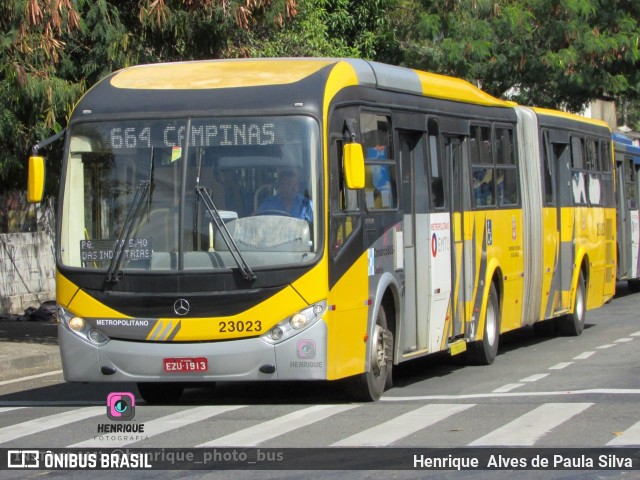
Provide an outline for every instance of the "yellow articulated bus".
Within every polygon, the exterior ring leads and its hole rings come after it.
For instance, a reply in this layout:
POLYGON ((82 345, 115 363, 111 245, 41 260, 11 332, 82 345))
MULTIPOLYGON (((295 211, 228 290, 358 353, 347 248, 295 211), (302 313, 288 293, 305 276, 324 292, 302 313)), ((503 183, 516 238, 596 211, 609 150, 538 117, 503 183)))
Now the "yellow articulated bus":
MULTIPOLYGON (((66 131, 57 238, 57 295, 60 345, 65 379, 70 382, 136 382, 142 398, 149 402, 177 402, 187 384, 218 381, 343 380, 354 400, 375 401, 392 382, 392 365, 434 352, 449 351, 474 363, 491 364, 497 354, 499 334, 531 324, 542 330, 581 334, 587 309, 601 306, 614 295, 616 238, 611 131, 602 123, 558 112, 525 108, 494 98, 462 80, 363 60, 345 59, 251 59, 145 65, 117 71, 94 86, 77 104, 66 131)), ((45 168, 35 146, 30 162, 29 199, 39 201, 45 168)))

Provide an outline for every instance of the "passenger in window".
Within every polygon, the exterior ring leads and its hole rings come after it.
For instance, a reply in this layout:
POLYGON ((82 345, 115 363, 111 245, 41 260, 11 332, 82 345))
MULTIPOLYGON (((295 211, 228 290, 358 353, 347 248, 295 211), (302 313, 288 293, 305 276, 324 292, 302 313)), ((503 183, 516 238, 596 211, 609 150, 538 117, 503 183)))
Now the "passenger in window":
POLYGON ((476 205, 493 205, 492 189, 493 177, 492 170, 488 169, 474 169, 473 178, 474 176, 474 194, 476 205))
POLYGON ((498 170, 497 179, 497 183, 496 188, 498 203, 499 205, 503 205, 513 203, 507 199, 505 195, 505 186, 504 181, 505 179, 504 172, 498 170))
POLYGON ((376 200, 375 203, 376 208, 394 208, 393 194, 391 186, 391 180, 388 166, 379 166, 372 169, 372 179, 375 190, 374 192, 374 196, 376 200))
POLYGON ((280 173, 278 180, 278 194, 263 201, 258 208, 258 214, 283 214, 302 219, 311 222, 313 221, 312 212, 312 207, 308 192, 303 195, 299 193, 299 180, 297 175, 294 171, 288 170, 280 173))

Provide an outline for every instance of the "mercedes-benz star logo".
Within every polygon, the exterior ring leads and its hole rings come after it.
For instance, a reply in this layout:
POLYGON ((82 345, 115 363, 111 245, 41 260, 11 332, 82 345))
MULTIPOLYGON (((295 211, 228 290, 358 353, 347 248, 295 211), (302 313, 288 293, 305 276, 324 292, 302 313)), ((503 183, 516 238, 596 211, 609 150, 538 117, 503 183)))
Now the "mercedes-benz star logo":
POLYGON ((188 301, 185 299, 181 298, 177 300, 176 301, 173 306, 174 308, 174 312, 178 315, 182 316, 186 315, 189 311, 190 309, 190 305, 188 301))

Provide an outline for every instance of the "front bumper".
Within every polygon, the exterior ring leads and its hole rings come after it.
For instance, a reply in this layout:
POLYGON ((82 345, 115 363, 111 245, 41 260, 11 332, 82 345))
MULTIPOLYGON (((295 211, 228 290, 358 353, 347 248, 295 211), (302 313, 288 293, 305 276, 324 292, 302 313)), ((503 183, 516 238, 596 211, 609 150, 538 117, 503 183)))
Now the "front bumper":
POLYGON ((324 380, 327 376, 327 326, 323 319, 306 330, 276 345, 272 345, 259 338, 211 342, 160 342, 130 341, 113 339, 101 346, 91 344, 70 331, 63 323, 59 324, 58 335, 65 381, 71 382, 205 382, 228 381, 283 380, 324 380), (162 358, 207 357, 209 371, 184 373, 164 372, 162 358))

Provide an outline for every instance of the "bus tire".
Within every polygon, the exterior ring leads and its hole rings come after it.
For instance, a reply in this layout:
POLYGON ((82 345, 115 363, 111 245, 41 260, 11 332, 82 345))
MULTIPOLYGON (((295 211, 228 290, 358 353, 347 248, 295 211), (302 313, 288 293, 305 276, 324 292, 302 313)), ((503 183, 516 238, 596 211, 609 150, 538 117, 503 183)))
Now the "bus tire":
POLYGON ((574 301, 573 312, 559 318, 558 326, 561 334, 568 336, 579 336, 582 332, 584 328, 586 313, 586 291, 583 273, 581 272, 578 279, 578 283, 574 301))
POLYGON ((137 385, 140 395, 145 402, 151 404, 174 404, 178 402, 182 396, 184 388, 183 384, 175 383, 148 383, 138 383, 137 385))
POLYGON ((345 385, 347 393, 354 401, 369 402, 376 401, 380 398, 386 387, 392 386, 392 374, 393 360, 392 356, 393 346, 393 333, 387 329, 387 313, 383 305, 380 305, 373 336, 370 340, 369 350, 370 352, 370 367, 369 371, 363 373, 347 379, 345 385))
POLYGON ((499 342, 500 322, 500 306, 497 291, 493 282, 490 288, 485 315, 483 338, 469 345, 467 351, 467 363, 474 365, 489 365, 493 363, 497 354, 499 342))
POLYGON ((627 281, 628 287, 628 291, 631 293, 636 293, 640 292, 640 280, 638 279, 631 279, 627 281))

